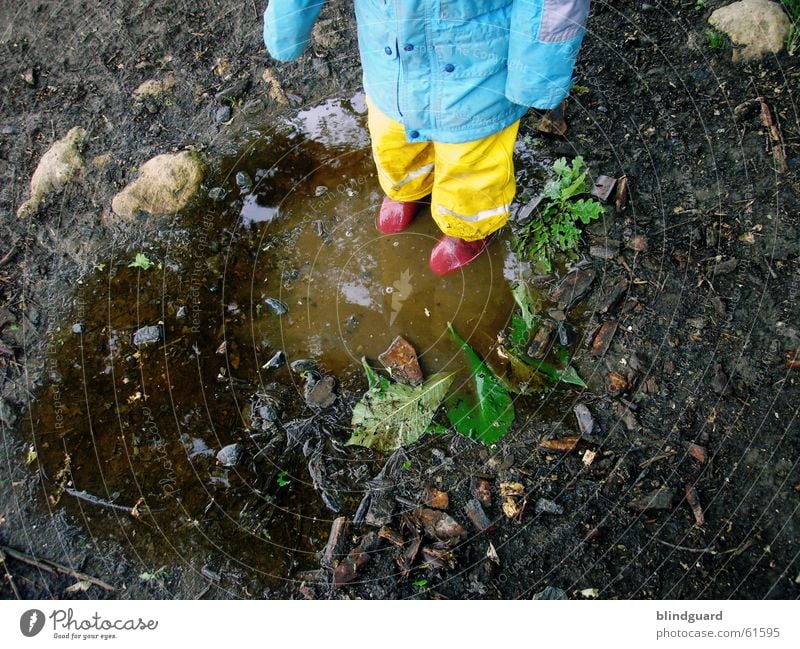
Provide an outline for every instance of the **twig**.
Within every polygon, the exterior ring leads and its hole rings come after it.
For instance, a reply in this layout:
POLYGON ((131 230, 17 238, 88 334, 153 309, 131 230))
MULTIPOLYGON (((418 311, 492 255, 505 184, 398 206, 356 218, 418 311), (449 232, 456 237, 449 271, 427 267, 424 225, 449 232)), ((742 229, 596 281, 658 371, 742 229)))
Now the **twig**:
POLYGON ((17 251, 17 245, 20 239, 19 236, 12 244, 9 251, 0 259, 0 269, 4 266, 13 258, 17 251))
POLYGON ((46 559, 38 559, 32 556, 12 548, 4 545, 0 545, 0 552, 13 559, 51 573, 61 573, 72 577, 79 581, 87 581, 107 591, 116 591, 115 587, 101 580, 50 560, 46 559))
POLYGON ((749 540, 733 549, 718 551, 709 547, 703 548, 693 548, 686 546, 678 545, 667 542, 660 539, 654 538, 654 540, 668 547, 679 550, 702 554, 707 553, 715 556, 719 556, 728 554, 732 554, 736 555, 740 554, 745 550, 753 543, 749 540))
MULTIPOLYGON (((131 507, 117 504, 100 498, 84 491, 80 491, 72 488, 65 488, 64 493, 95 505, 126 512, 136 518, 140 514, 139 503, 131 507)), ((156 512, 163 511, 163 509, 151 509, 147 506, 144 512, 156 512)))
POLYGON ((6 573, 6 580, 9 584, 17 600, 21 600, 22 599, 18 590, 16 586, 12 575, 8 568, 6 561, 6 556, 4 552, 0 551, 0 564, 2 564, 4 569, 6 573))

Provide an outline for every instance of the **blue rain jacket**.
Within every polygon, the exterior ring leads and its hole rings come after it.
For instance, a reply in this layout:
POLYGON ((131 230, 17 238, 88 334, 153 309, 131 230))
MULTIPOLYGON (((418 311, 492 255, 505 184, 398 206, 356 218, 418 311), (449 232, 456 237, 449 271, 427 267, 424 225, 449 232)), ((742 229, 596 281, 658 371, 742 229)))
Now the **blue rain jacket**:
MULTIPOLYGON (((519 119, 529 107, 548 109, 557 106, 570 90, 574 65, 584 33, 590 0, 354 0, 365 93, 380 110, 405 126, 408 142, 431 140, 448 143, 468 142, 496 133, 519 119)), ((264 16, 264 42, 272 57, 287 62, 301 55, 310 39, 312 28, 325 0, 270 0, 264 16)))

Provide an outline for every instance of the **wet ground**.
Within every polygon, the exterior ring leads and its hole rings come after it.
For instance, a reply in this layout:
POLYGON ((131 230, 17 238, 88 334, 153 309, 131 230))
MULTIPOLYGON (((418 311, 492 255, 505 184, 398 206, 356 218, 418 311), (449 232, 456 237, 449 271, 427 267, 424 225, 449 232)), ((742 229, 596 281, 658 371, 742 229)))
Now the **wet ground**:
POLYGON ((0 265, 3 468, 0 478, 0 544, 81 570, 113 584, 117 591, 64 592, 74 581, 11 559, 0 589, 4 597, 527 597, 553 585, 571 597, 796 597, 798 593, 798 383, 785 354, 800 346, 798 299, 798 122, 795 60, 785 55, 741 67, 706 43, 704 19, 719 3, 596 3, 567 114, 570 130, 565 140, 537 135, 535 112, 524 119, 517 154, 521 205, 535 196, 553 159, 583 154, 592 172, 629 178, 630 202, 587 230, 579 262, 596 276, 584 300, 565 314, 575 331, 573 363, 589 388, 564 387, 515 401, 519 417, 511 434, 491 450, 452 433, 428 436, 393 460, 342 444, 349 434, 349 411, 365 388, 360 358, 372 361, 400 333, 415 344, 426 375, 462 362, 444 332, 448 320, 486 357, 514 307, 507 283, 520 272, 504 238, 460 277, 436 280, 424 268, 436 231, 424 212, 402 237, 378 237, 372 222, 380 197, 368 152, 349 9, 326 10, 338 42, 319 42, 299 63, 271 68, 285 96, 264 81, 259 15, 232 3, 196 3, 182 9, 156 1, 143 8, 89 3, 81 13, 61 5, 18 9, 0 43, 5 56, 0 159, 2 214, 9 236, 0 265), (175 220, 123 223, 107 214, 111 197, 149 156, 188 145, 204 151, 213 171, 201 198, 175 220), (36 162, 52 141, 77 123, 91 130, 87 158, 110 152, 113 158, 27 223, 12 218, 36 162), (423 538, 410 570, 400 555, 415 543, 416 505, 429 486, 449 493, 447 511, 466 531, 454 542, 423 538), (388 506, 387 534, 373 547, 369 525, 348 528, 331 558, 322 555, 336 510, 351 521, 370 490, 373 523, 388 506), (287 364, 305 358, 336 379, 337 405, 323 414, 305 403, 305 377, 287 364), (177 70, 179 83, 168 102, 134 106, 129 93, 144 79, 177 70), (372 559, 350 587, 330 588, 331 569, 353 548, 367 543, 372 559), (567 452, 550 442, 571 439, 580 430, 572 408, 580 401, 595 416, 596 430, 567 452), (480 533, 468 515, 478 480, 486 480, 485 511, 494 528, 480 533), (780 127, 787 172, 776 169, 775 142, 760 120, 762 97, 780 127), (504 514, 509 482, 522 484, 518 518, 504 514), (66 25, 82 39, 80 48, 53 47, 66 25), (601 326, 614 330, 607 351, 592 354, 601 326), (159 340, 140 349, 133 339, 144 326, 147 333, 159 340), (128 266, 139 252, 154 263, 148 271, 128 266), (242 81, 233 101, 215 99, 219 92, 242 81), (607 309, 604 300, 622 281, 628 286, 607 309), (227 103, 234 122, 217 119, 227 103))

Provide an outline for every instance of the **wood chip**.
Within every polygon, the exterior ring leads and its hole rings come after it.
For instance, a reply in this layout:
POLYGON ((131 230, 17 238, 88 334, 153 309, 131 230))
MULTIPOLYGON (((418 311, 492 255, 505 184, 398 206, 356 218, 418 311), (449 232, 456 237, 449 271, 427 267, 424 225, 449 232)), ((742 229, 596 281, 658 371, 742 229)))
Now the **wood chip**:
POLYGON ((599 175, 596 179, 590 191, 590 194, 602 202, 607 203, 617 183, 617 179, 613 177, 605 175, 599 175))
POLYGON ((800 348, 786 352, 785 359, 785 364, 786 368, 791 369, 800 369, 800 348))
POLYGON ((605 322, 601 325, 592 342, 591 354, 596 357, 603 356, 608 350, 614 335, 618 327, 618 321, 614 319, 605 322))
POLYGON ((480 502, 482 506, 486 508, 490 507, 492 503, 491 484, 487 479, 477 478, 472 478, 471 485, 471 492, 474 498, 480 502))
POLYGON ((539 441, 538 446, 540 450, 552 452, 568 453, 577 449, 579 444, 581 441, 581 437, 577 436, 571 436, 557 439, 544 439, 539 441))
POLYGON ((524 485, 518 482, 504 482, 500 484, 500 493, 502 497, 506 497, 511 496, 518 497, 524 495, 525 489, 524 485))
POLYGON ((627 176, 621 176, 617 181, 617 189, 615 201, 615 208, 616 212, 621 212, 626 207, 628 199, 628 181, 627 176))
POLYGON ((702 464, 706 463, 708 458, 707 451, 705 447, 689 442, 685 442, 684 447, 691 456, 697 461, 702 464))
POLYGON ((477 530, 480 532, 492 531, 494 526, 487 516, 480 502, 476 499, 472 499, 466 503, 464 509, 465 513, 477 530))
POLYGON ((685 487, 685 491, 686 499, 692 510, 695 520, 695 526, 699 528, 705 524, 704 512, 700 503, 699 496, 694 486, 687 484, 685 487))

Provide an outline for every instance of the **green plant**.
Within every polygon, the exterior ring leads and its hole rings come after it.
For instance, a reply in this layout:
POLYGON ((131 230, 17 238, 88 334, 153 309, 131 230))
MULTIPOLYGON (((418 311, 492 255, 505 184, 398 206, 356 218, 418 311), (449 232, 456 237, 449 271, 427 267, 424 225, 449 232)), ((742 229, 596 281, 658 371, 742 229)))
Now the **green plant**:
POLYGON ((786 37, 786 47, 787 51, 790 55, 794 55, 800 48, 800 0, 780 0, 792 21, 792 25, 786 37))
POLYGON ((725 38, 723 34, 714 30, 709 28, 705 31, 708 41, 710 49, 723 49, 725 42, 725 38))
POLYGON ((142 253, 137 253, 134 261, 129 264, 128 263, 128 267, 141 269, 142 270, 149 270, 153 266, 153 262, 150 261, 147 256, 142 253))
POLYGON ((420 589, 425 588, 428 584, 429 582, 427 578, 420 578, 411 583, 413 586, 420 589))
POLYGON ((706 9, 706 5, 704 1, 705 0, 696 0, 694 7, 695 11, 697 12, 701 12, 705 10, 706 9))
POLYGON ((284 470, 279 473, 276 480, 278 485, 281 487, 285 487, 291 483, 291 481, 288 476, 288 472, 284 470))
POLYGON ((520 257, 529 259, 538 267, 545 272, 552 270, 552 261, 556 251, 569 252, 576 249, 580 240, 581 230, 578 222, 584 225, 598 218, 603 212, 603 207, 599 202, 591 198, 576 198, 589 192, 590 187, 586 180, 586 173, 582 156, 577 156, 569 165, 564 157, 554 162, 552 170, 556 176, 545 185, 542 203, 538 210, 538 217, 518 229, 513 242, 514 250, 520 257))

